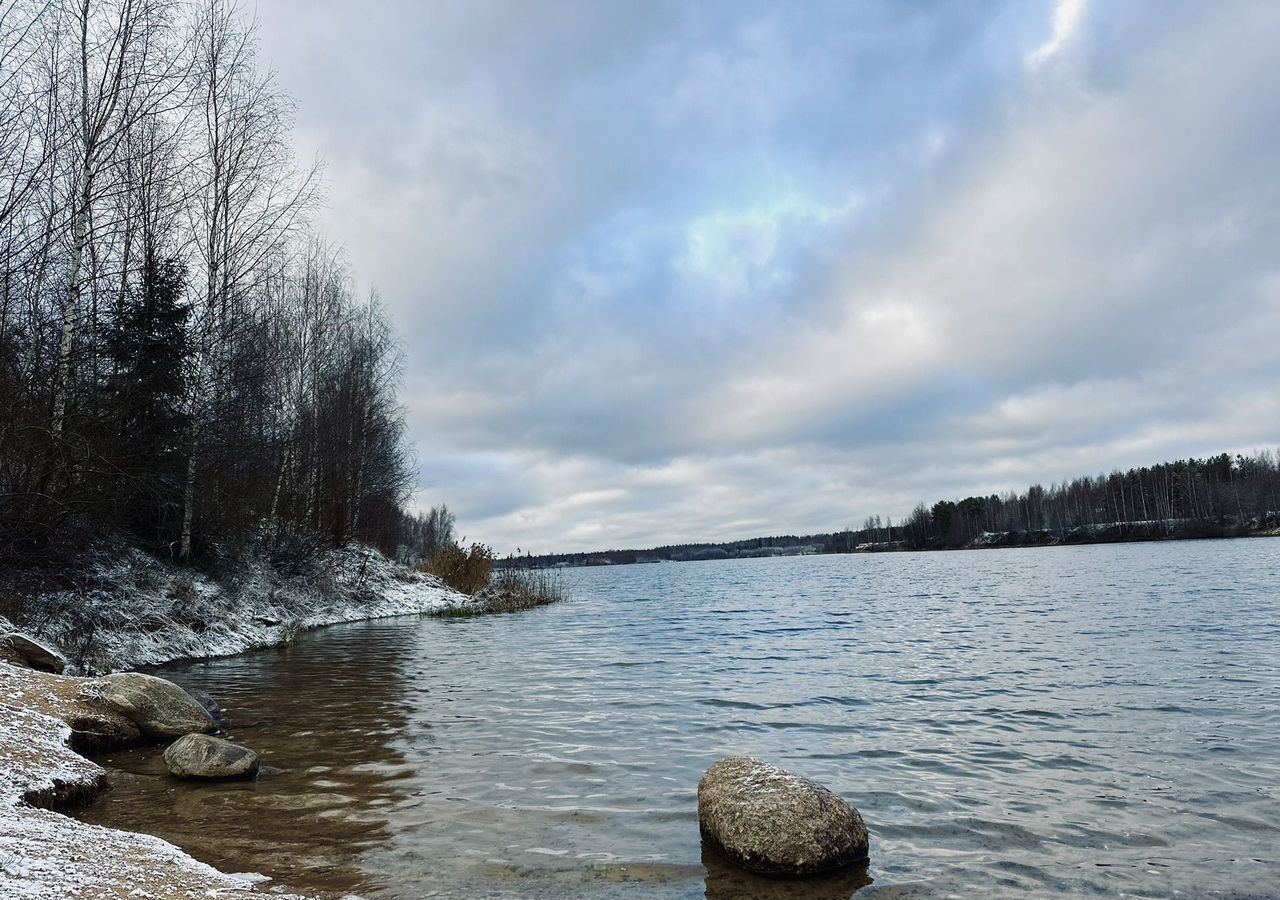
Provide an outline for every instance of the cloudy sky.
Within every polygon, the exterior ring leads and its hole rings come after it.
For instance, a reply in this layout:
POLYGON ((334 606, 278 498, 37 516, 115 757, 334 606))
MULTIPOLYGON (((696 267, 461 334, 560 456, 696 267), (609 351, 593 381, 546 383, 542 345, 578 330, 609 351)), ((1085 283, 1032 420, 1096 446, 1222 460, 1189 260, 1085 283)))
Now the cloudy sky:
POLYGON ((260 0, 263 51, 297 104, 297 146, 327 160, 330 204, 319 224, 346 249, 358 281, 376 286, 393 313, 407 349, 406 399, 423 506, 447 501, 465 534, 508 550, 592 549, 835 529, 873 514, 903 516, 920 500, 1002 490, 1161 459, 1280 444, 1280 2, 1155 0, 759 2, 260 0))

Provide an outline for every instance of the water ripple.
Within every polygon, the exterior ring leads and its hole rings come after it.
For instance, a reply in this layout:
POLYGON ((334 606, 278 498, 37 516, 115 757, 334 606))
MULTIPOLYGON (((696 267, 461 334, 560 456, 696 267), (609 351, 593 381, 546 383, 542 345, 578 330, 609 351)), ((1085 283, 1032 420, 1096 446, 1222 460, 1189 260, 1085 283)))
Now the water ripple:
POLYGON ((130 773, 87 817, 159 833, 226 869, 273 871, 295 886, 390 898, 445 897, 705 898, 740 900, 995 896, 1276 897, 1280 835, 1280 727, 1280 539, 632 566, 571 573, 573 602, 517 616, 472 620, 402 620, 335 628, 307 636, 292 648, 170 669, 166 674, 219 696, 230 712, 233 736, 257 747, 278 772, 251 786, 176 786, 161 775, 154 752, 121 755, 112 762, 130 773), (701 852, 696 817, 695 784, 711 761, 733 752, 763 756, 827 783, 862 809, 873 835, 871 868, 797 886, 752 878, 701 852))

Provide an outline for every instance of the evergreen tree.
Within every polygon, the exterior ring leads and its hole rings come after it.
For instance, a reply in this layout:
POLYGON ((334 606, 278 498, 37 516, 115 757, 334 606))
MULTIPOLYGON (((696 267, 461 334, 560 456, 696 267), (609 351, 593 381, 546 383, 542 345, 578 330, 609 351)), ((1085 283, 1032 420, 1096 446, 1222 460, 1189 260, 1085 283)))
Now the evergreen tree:
POLYGON ((106 349, 112 368, 105 405, 118 429, 116 496, 126 526, 139 537, 158 546, 172 542, 177 536, 187 453, 181 439, 188 431, 185 373, 190 353, 187 326, 190 310, 184 301, 187 268, 181 261, 148 255, 143 267, 141 283, 125 293, 112 328, 108 331, 106 349))

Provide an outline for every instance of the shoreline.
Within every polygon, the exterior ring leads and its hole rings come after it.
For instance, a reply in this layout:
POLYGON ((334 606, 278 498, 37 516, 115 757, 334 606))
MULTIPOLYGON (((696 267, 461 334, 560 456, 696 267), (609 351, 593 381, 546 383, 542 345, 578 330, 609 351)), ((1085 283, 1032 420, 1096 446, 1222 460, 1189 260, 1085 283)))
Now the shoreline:
MULTIPOLYGON (((271 880, 264 875, 223 873, 197 860, 175 845, 150 835, 85 824, 64 811, 89 803, 111 788, 106 769, 71 748, 74 721, 85 712, 80 690, 91 679, 46 674, 0 662, 0 809, 0 883, 6 897, 45 900, 73 897, 88 900, 127 897, 169 898, 194 897, 246 898, 267 896, 256 888, 271 880)), ((270 893, 285 900, 303 900, 300 894, 270 893)))
MULTIPOLYGON (((1222 540, 1280 537, 1280 526, 1236 532, 1207 534, 1137 534, 1082 537, 1076 534, 1044 531, 1028 538, 1025 533, 987 532, 963 544, 910 547, 903 540, 862 543, 848 548, 818 550, 812 549, 801 552, 739 552, 728 555, 707 554, 684 557, 646 556, 636 559, 610 560, 609 555, 652 554, 656 551, 596 551, 570 555, 587 557, 582 561, 541 564, 537 561, 547 557, 533 557, 533 565, 522 561, 511 568, 544 571, 669 563, 697 563, 741 560, 899 553, 939 553, 1015 549, 1040 549, 1121 544, 1222 540)), ((567 554, 550 554, 554 558, 567 554)))
MULTIPOLYGON (((103 714, 86 701, 86 689, 96 680, 92 677, 44 673, 0 660, 0 890, 4 896, 32 900, 207 897, 231 898, 272 896, 288 900, 305 900, 264 874, 225 873, 197 860, 174 844, 149 835, 91 825, 64 813, 92 802, 111 788, 108 771, 81 753, 85 741, 76 726, 103 714)), ((358 600, 346 593, 293 605, 290 619, 283 618, 278 591, 269 589, 220 628, 198 632, 174 626, 143 635, 122 629, 101 636, 101 658, 115 671, 143 669, 179 660, 221 657, 289 643, 298 632, 336 624, 435 612, 463 605, 468 598, 428 576, 410 572, 374 554, 360 558, 363 592, 358 600)), ((195 593, 210 597, 226 592, 222 586, 196 578, 195 593)), ((0 626, 9 631, 9 622, 0 617, 0 626)))
POLYGON ((1008 537, 1009 533, 985 533, 961 545, 917 547, 902 546, 903 542, 892 542, 892 546, 885 544, 862 545, 846 550, 835 550, 815 555, 826 556, 878 553, 936 553, 1020 549, 1047 549, 1125 544, 1213 541, 1276 537, 1280 537, 1280 527, 1236 533, 1206 534, 1157 534, 1089 537, 1085 538, 1046 532, 1028 538, 1025 533, 1013 533, 1015 537, 1008 537))

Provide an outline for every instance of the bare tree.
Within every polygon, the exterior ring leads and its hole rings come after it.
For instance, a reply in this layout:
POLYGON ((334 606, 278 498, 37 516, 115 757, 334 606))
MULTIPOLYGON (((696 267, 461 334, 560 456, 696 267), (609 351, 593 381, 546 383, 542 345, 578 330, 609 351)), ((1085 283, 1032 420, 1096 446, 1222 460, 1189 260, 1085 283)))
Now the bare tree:
POLYGON ((184 85, 183 62, 173 45, 176 3, 171 0, 65 0, 52 9, 69 28, 72 39, 71 64, 63 74, 74 87, 69 105, 64 109, 71 162, 69 169, 69 269, 61 310, 61 332, 57 370, 55 376, 51 432, 56 439, 63 430, 70 384, 73 344, 80 319, 86 251, 94 245, 93 214, 104 188, 101 181, 121 144, 136 123, 149 116, 160 115, 180 105, 184 85))
POLYGON ((195 484, 203 434, 208 434, 208 410, 217 404, 217 396, 230 377, 229 366, 245 323, 252 319, 244 313, 267 263, 303 223, 320 198, 320 166, 298 171, 287 138, 290 102, 275 86, 272 76, 258 67, 255 29, 232 0, 204 0, 196 13, 191 36, 196 53, 192 75, 198 107, 196 148, 191 169, 195 202, 189 206, 198 255, 204 271, 204 298, 194 324, 198 332, 189 460, 180 553, 185 558, 190 555, 195 502, 195 484))

